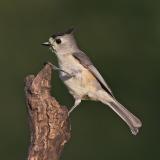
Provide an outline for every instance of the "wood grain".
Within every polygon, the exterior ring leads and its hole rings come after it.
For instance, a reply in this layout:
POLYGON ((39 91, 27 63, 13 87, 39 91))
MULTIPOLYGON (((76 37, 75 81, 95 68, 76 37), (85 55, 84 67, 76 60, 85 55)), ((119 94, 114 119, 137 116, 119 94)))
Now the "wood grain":
MULTIPOLYGON (((60 157, 63 149, 64 148, 64 144, 68 142, 70 138, 70 125, 68 115, 68 111, 66 107, 61 105, 57 102, 55 98, 50 95, 51 86, 51 82, 52 66, 48 64, 47 63, 44 67, 36 76, 32 75, 27 76, 25 80, 25 90, 27 106, 29 118, 30 132, 31 140, 29 149, 28 154, 28 160, 59 160, 60 157)), ((56 91, 53 92, 56 93, 56 91)))

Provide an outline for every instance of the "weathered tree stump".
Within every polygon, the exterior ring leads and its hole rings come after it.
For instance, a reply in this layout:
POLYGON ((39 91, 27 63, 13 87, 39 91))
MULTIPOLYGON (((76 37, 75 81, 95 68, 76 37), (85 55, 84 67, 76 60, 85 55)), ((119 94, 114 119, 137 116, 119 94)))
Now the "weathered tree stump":
POLYGON ((50 95, 51 86, 51 82, 52 66, 48 64, 46 64, 43 69, 39 72, 37 76, 31 75, 27 76, 25 82, 25 88, 27 107, 29 115, 30 133, 31 137, 31 141, 28 154, 28 160, 59 160, 62 151, 65 143, 69 141, 70 137, 70 125, 68 117, 68 111, 66 107, 60 105, 55 99, 55 98, 50 95))

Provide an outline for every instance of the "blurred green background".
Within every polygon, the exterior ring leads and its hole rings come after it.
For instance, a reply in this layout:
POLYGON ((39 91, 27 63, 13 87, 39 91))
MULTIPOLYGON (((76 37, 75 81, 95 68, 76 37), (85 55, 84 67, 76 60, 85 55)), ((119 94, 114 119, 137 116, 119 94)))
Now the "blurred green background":
MULTIPOLYGON (((0 83, 1 87, 0 95, 1 99, 0 103, 0 159, 9 160, 21 160, 26 159, 29 142, 29 134, 24 92, 24 79, 27 74, 36 74, 43 66, 43 62, 50 61, 56 64, 57 62, 56 57, 48 49, 41 46, 40 44, 48 39, 50 35, 58 31, 63 31, 71 26, 75 26, 76 30, 75 34, 78 42, 82 49, 87 53, 108 83, 110 84, 114 94, 122 104, 124 104, 128 109, 141 118, 144 125, 137 136, 133 136, 126 125, 119 118, 115 113, 101 103, 88 101, 82 102, 78 109, 71 115, 72 131, 72 137, 69 143, 66 145, 61 159, 64 160, 74 159, 79 160, 103 160, 110 159, 115 160, 119 159, 128 160, 141 160, 160 159, 160 149, 159 145, 160 139, 160 108, 159 104, 160 58, 160 1, 156 0, 107 0, 91 1, 81 0, 77 1, 73 0, 32 0, 25 1, 23 0, 0 0, 0 68, 1 74, 0 83)), ((54 73, 52 84, 53 88, 52 93, 61 103, 69 106, 73 106, 73 99, 69 94, 67 90, 58 77, 58 73, 54 73)))

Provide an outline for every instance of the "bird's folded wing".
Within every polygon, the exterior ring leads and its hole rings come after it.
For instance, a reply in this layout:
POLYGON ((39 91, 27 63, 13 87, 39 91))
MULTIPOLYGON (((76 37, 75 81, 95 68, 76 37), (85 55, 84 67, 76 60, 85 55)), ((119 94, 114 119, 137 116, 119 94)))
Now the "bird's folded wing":
POLYGON ((80 51, 78 52, 74 52, 73 55, 81 64, 82 65, 89 70, 90 70, 90 71, 95 77, 99 82, 104 89, 113 97, 114 97, 112 92, 110 88, 105 81, 99 72, 94 66, 90 59, 89 58, 84 52, 80 51))

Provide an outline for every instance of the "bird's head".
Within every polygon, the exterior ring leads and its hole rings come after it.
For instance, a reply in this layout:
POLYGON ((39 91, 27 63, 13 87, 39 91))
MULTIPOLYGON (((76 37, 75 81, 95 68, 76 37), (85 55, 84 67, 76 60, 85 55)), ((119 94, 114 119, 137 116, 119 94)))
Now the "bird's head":
POLYGON ((54 34, 49 38, 48 42, 43 43, 42 45, 48 46, 57 54, 64 54, 70 52, 72 52, 78 48, 76 42, 76 41, 73 34, 74 29, 72 28, 69 29, 64 32, 61 32, 54 34))

